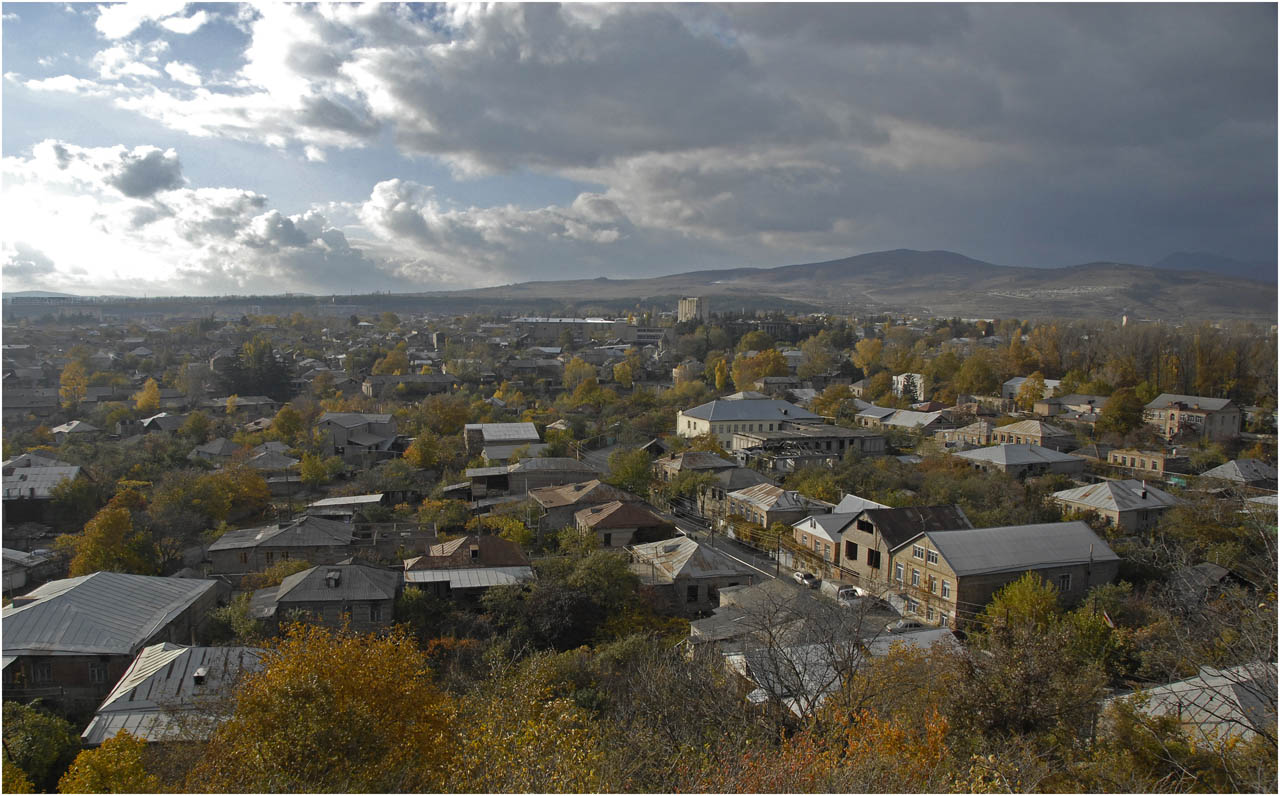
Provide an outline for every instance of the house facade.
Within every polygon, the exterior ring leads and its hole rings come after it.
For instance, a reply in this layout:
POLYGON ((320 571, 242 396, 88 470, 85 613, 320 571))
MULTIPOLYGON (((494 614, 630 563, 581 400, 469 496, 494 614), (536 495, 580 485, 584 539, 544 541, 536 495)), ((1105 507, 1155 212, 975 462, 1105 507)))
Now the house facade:
POLYGON ((952 505, 865 509, 857 513, 852 522, 841 526, 840 541, 841 548, 838 567, 840 579, 858 586, 878 596, 888 591, 895 581, 894 571, 895 555, 908 540, 924 530, 971 529, 971 524, 960 507, 952 505))
POLYGON ((1146 423, 1154 428, 1166 439, 1171 440, 1182 434, 1191 434, 1207 440, 1225 440, 1239 436, 1241 415, 1240 409, 1228 399, 1193 396, 1166 393, 1159 396, 1144 407, 1143 418, 1146 423))

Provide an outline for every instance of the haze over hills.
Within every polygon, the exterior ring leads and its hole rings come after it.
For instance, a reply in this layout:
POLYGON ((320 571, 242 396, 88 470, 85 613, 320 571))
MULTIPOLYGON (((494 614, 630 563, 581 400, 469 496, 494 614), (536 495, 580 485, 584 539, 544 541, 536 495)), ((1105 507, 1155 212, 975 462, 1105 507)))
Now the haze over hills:
POLYGON ((1275 262, 1252 261, 1248 262, 1204 252, 1177 252, 1164 257, 1152 266, 1163 269, 1200 271, 1219 274, 1224 276, 1270 282, 1277 282, 1277 270, 1275 262))
POLYGON ((732 308, 736 297, 758 299, 762 294, 831 309, 891 310, 938 316, 986 317, 1001 316, 1115 317, 1125 313, 1139 318, 1276 319, 1276 285, 1229 277, 1207 271, 1160 269, 1130 264, 1102 262, 1055 268, 997 266, 952 252, 898 249, 864 254, 832 261, 775 267, 700 271, 643 279, 607 279, 530 282, 499 287, 425 294, 478 299, 596 301, 676 295, 720 296, 732 308))

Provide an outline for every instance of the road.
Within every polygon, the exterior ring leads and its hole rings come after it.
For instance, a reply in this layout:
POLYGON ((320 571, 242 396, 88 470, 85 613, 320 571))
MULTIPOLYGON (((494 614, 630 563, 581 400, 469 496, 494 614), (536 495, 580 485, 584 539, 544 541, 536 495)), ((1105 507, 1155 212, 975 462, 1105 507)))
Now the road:
POLYGON ((790 577, 791 570, 784 567, 780 569, 776 561, 722 534, 711 534, 709 527, 702 518, 682 507, 673 505, 672 516, 678 529, 687 536, 714 547, 721 552, 771 578, 777 577, 780 571, 783 577, 790 577))

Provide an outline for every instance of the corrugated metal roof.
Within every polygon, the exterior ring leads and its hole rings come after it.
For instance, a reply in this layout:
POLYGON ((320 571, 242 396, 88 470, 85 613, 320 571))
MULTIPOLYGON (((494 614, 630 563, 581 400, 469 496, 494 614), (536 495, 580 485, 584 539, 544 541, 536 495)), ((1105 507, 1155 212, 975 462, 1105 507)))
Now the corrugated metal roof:
POLYGON ((1060 428, 1035 420, 1025 420, 993 429, 1002 432, 1021 435, 1071 437, 1071 433, 1060 428))
POLYGON ((977 529, 932 531, 925 534, 958 576, 989 573, 1032 570, 1051 566, 1120 560, 1109 546, 1082 521, 1073 521, 977 529))
POLYGON ((820 416, 789 402, 774 399, 728 400, 721 399, 712 401, 682 412, 682 416, 716 422, 753 421, 777 421, 800 419, 821 420, 820 416))
POLYGON ((853 494, 848 494, 843 497, 833 509, 833 514, 858 513, 866 509, 881 508, 890 508, 886 505, 882 504, 858 496, 853 494))
POLYGON ((531 566, 519 566, 515 567, 487 567, 468 569, 448 569, 408 570, 405 574, 406 583, 421 583, 448 582, 451 589, 484 588, 507 585, 515 585, 533 579, 533 571, 531 566))
POLYGON ((80 466, 33 466, 17 468, 11 474, 3 476, 4 499, 29 498, 46 499, 51 497, 51 490, 64 481, 75 479, 81 472, 80 466))
POLYGON ((716 549, 702 545, 687 536, 650 543, 635 545, 631 549, 636 562, 634 571, 644 576, 661 573, 661 580, 669 581, 679 578, 700 578, 743 575, 748 576, 755 575, 754 571, 738 563, 716 549))
POLYGON ((576 522, 598 530, 604 530, 612 528, 652 527, 672 524, 638 503, 617 501, 615 500, 601 505, 582 509, 575 513, 576 522))
MULTIPOLYGON (((1150 715, 1172 715, 1195 730, 1201 738, 1213 742, 1229 737, 1239 737, 1247 741, 1255 736, 1254 727, 1271 727, 1273 732, 1276 722, 1276 707, 1274 699, 1275 663, 1244 664, 1225 671, 1202 666, 1197 676, 1165 685, 1142 690, 1145 700, 1138 709, 1150 715)), ((1131 695, 1118 699, 1133 699, 1131 695)))
POLYGON ((352 541, 354 530, 351 524, 310 516, 306 516, 290 523, 227 531, 209 546, 210 552, 259 547, 321 547, 349 545, 352 541))
POLYGON ((1127 511, 1141 509, 1157 509, 1171 507, 1181 502, 1175 496, 1135 479, 1127 480, 1112 480, 1054 493, 1052 497, 1057 500, 1089 508, 1110 511, 1127 511), (1142 497, 1145 490, 1146 498, 1142 497))
POLYGON ((242 672, 260 669, 263 650, 247 647, 188 647, 166 643, 144 648, 99 708, 97 714, 82 735, 86 744, 97 745, 124 728, 146 741, 158 741, 179 733, 189 724, 198 732, 200 724, 185 722, 178 718, 178 712, 197 711, 203 706, 200 702, 221 696, 242 672), (194 675, 200 669, 204 670, 202 682, 196 684, 194 675))
POLYGON ((378 503, 383 499, 384 493, 371 494, 328 498, 312 502, 308 508, 341 507, 355 505, 364 505, 378 503))
POLYGON ((1020 465, 1043 464, 1083 461, 1077 457, 1037 445, 1023 444, 1003 444, 953 454, 958 457, 970 460, 1002 465, 1020 465))
POLYGON ((898 410, 889 417, 882 420, 883 425, 906 428, 924 427, 940 420, 942 416, 940 412, 920 412, 909 410, 898 410))
POLYGON ((1215 478, 1245 483, 1257 481, 1277 481, 1277 468, 1265 462, 1253 459, 1238 459, 1224 464, 1204 472, 1202 476, 1208 478, 1215 478))
POLYGON ((830 541, 835 542, 839 540, 841 532, 858 516, 859 512, 852 513, 834 513, 813 515, 793 524, 793 527, 815 534, 819 533, 830 541))
POLYGON ((635 496, 596 479, 587 481, 559 486, 543 487, 529 491, 529 496, 544 508, 553 508, 580 504, 585 505, 589 503, 599 504, 616 500, 626 502, 634 502, 640 500, 635 496))
POLYGON ((1164 393, 1145 405, 1145 409, 1164 409, 1175 403, 1182 403, 1189 409, 1193 409, 1198 406, 1200 410, 1209 411, 1217 411, 1225 408, 1231 403, 1230 399, 1164 393))
POLYGON ((394 599, 402 577, 400 572, 356 564, 340 564, 314 567, 286 577, 275 591, 274 603, 310 603, 330 601, 375 600, 394 599), (339 573, 337 586, 329 586, 328 573, 335 571, 339 573))
POLYGON ((45 583, 27 595, 33 602, 5 607, 3 613, 3 647, 5 655, 33 655, 130 654, 199 598, 217 586, 216 581, 146 576, 107 572, 45 583))
POLYGON ((479 431, 485 443, 501 443, 531 441, 541 441, 534 422, 515 422, 513 423, 489 423, 465 424, 465 432, 479 431))

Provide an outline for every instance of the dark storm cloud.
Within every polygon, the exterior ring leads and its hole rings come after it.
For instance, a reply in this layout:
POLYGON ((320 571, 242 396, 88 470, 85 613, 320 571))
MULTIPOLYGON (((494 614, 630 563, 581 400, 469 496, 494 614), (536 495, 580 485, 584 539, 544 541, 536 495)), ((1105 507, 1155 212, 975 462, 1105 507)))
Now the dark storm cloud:
POLYGON ((148 198, 161 191, 177 189, 184 184, 181 165, 178 156, 171 150, 166 152, 155 148, 136 150, 132 153, 121 153, 119 164, 106 179, 107 183, 116 188, 128 198, 148 198))

